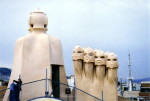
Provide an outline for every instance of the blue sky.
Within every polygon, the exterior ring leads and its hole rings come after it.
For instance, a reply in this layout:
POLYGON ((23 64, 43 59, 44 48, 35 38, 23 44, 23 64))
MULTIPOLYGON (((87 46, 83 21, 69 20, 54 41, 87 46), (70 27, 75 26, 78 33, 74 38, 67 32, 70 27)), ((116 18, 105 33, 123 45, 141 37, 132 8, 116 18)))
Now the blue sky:
POLYGON ((148 0, 0 0, 0 65, 6 66, 11 68, 13 61, 13 56, 15 41, 20 37, 24 36, 29 33, 28 30, 28 21, 29 13, 36 10, 38 8, 47 14, 49 20, 48 29, 48 34, 58 37, 61 40, 63 48, 65 67, 67 75, 70 75, 74 73, 73 69, 72 56, 71 57, 74 46, 79 45, 83 47, 90 47, 94 49, 100 49, 106 51, 114 52, 118 55, 119 61, 119 77, 125 78, 128 74, 128 51, 131 55, 132 71, 134 78, 139 78, 150 77, 150 59, 149 61, 150 53, 149 55, 150 49, 150 40, 149 26, 150 22, 149 17, 150 5, 148 0))

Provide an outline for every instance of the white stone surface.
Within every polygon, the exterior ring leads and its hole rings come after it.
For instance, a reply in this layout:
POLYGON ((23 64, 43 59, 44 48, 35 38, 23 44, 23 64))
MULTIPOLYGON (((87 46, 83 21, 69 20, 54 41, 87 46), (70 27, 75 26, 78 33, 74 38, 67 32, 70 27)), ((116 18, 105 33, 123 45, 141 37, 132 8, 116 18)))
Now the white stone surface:
MULTIPOLYGON (((18 80, 20 74, 23 82, 24 83, 25 83, 37 80, 44 79, 46 76, 46 69, 48 69, 48 78, 51 79, 52 79, 52 69, 51 65, 59 65, 60 73, 60 82, 67 84, 66 76, 64 68, 63 56, 61 43, 59 39, 50 35, 46 34, 48 22, 48 19, 46 15, 42 12, 38 10, 30 14, 29 23, 29 34, 17 40, 14 53, 14 59, 12 71, 8 87, 9 87, 13 80, 18 80)), ((43 96, 45 95, 45 81, 40 81, 42 82, 39 82, 22 86, 22 92, 21 101, 25 101, 32 98, 43 96)), ((61 98, 65 98, 66 97, 65 92, 65 88, 64 86, 60 86, 60 96, 61 98)), ((3 101, 7 101, 9 95, 9 91, 7 91, 3 100, 3 101)), ((51 81, 48 86, 50 93, 52 90, 52 86, 51 81)))
MULTIPOLYGON (((100 99, 102 99, 102 92, 103 90, 104 97, 103 101, 118 101, 117 88, 117 77, 118 61, 117 56, 113 53, 109 53, 105 54, 103 51, 99 50, 92 51, 94 50, 90 48, 83 48, 83 49, 79 46, 76 46, 74 49, 72 57, 73 57, 73 61, 74 65, 75 75, 76 87, 100 99), (83 50, 84 50, 85 51, 80 51, 83 50), (82 58, 83 57, 85 58, 82 58)), ((99 100, 84 93, 78 90, 76 90, 76 100, 79 101, 99 101, 99 100)))

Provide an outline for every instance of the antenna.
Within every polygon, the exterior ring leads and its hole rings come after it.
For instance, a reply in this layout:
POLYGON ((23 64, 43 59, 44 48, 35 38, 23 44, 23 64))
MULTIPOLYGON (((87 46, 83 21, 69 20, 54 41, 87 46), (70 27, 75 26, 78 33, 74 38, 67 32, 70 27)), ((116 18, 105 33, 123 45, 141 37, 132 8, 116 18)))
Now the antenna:
POLYGON ((132 79, 134 79, 130 76, 132 76, 131 73, 131 63, 130 52, 128 55, 128 67, 129 71, 128 82, 128 91, 132 91, 132 87, 133 89, 132 84, 132 79))
POLYGON ((131 77, 131 61, 130 54, 129 52, 128 59, 128 63, 129 73, 129 77, 131 77))

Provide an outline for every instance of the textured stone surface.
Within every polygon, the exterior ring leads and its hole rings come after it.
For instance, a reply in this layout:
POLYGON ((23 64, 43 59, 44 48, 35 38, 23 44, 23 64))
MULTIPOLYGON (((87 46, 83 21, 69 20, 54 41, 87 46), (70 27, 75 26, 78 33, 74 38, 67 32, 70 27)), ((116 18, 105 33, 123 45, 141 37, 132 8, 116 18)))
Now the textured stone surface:
MULTIPOLYGON (((75 73, 76 87, 96 97, 100 99, 102 98, 102 92, 103 90, 104 97, 104 101, 118 101, 117 92, 117 77, 118 61, 117 56, 113 53, 104 53, 103 51, 99 50, 94 50, 90 48, 81 48, 80 46, 76 46, 73 51, 73 55, 72 55, 74 66, 75 73)), ((79 101, 99 101, 97 99, 85 94, 82 92, 78 90, 76 90, 76 100, 79 101)))
MULTIPOLYGON (((60 40, 57 38, 46 34, 48 21, 47 15, 40 11, 36 11, 30 14, 29 23, 29 34, 17 40, 15 48, 14 59, 13 65, 12 72, 9 83, 9 87, 13 80, 18 80, 20 74, 23 82, 24 83, 33 81, 43 79, 46 77, 46 68, 48 71, 48 78, 51 79, 52 77, 52 65, 59 65, 60 71, 60 82, 67 84, 66 76, 64 68, 63 56, 61 44, 60 40)), ((41 81, 39 82, 22 86, 22 94, 21 101, 25 101, 32 98, 43 96, 45 95, 45 81, 41 81)), ((60 86, 60 91, 61 89, 60 96, 62 98, 66 98, 65 91, 65 87, 60 86)), ((9 91, 7 91, 5 95, 5 97, 3 101, 7 101, 9 93, 9 91)), ((51 81, 48 85, 49 91, 50 93, 52 90, 52 86, 51 81)))

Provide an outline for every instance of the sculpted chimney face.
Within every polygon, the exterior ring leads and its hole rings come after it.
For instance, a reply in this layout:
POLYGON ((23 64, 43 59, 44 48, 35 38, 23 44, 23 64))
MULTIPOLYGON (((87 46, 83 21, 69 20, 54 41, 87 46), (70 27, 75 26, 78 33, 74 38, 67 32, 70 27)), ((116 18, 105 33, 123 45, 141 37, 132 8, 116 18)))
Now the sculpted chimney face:
POLYGON ((40 11, 39 9, 38 11, 37 11, 30 13, 29 22, 29 31, 31 31, 35 29, 42 29, 46 31, 47 31, 48 19, 45 13, 40 11))
POLYGON ((98 65, 102 66, 106 65, 106 56, 103 51, 99 50, 96 50, 94 51, 95 55, 95 65, 97 65, 98 67, 98 65))
POLYGON ((85 48, 84 51, 84 62, 89 63, 95 62, 94 61, 94 56, 93 49, 89 48, 85 48))
POLYGON ((113 53, 106 53, 107 55, 107 60, 106 67, 109 68, 118 68, 118 60, 117 56, 113 53))
POLYGON ((73 61, 76 60, 83 60, 84 55, 83 54, 83 50, 80 46, 76 46, 73 51, 73 56, 72 54, 73 60, 73 61))

